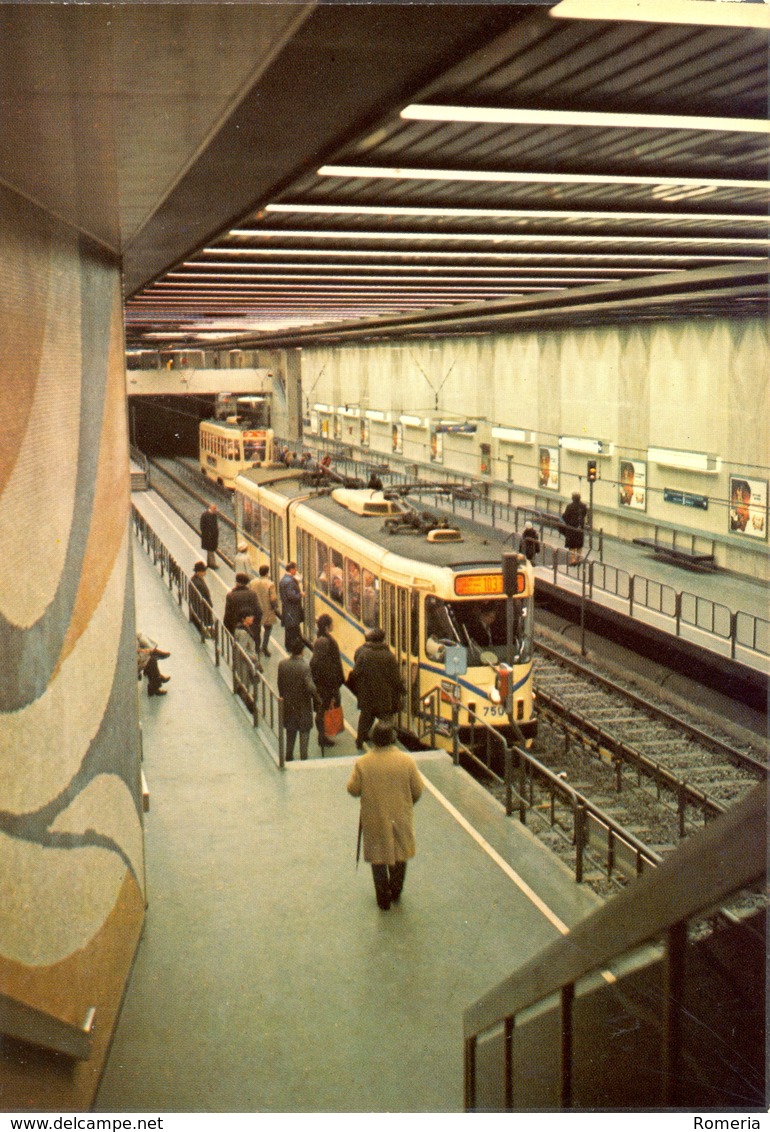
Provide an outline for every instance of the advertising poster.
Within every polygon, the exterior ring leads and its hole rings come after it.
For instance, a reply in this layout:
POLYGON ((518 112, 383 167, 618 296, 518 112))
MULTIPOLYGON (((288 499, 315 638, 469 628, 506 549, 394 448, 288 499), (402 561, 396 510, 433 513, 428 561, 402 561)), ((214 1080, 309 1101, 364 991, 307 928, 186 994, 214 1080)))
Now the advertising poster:
POLYGON ((432 428, 430 440, 430 456, 431 462, 439 463, 443 463, 443 432, 432 428))
POLYGON ((745 477, 731 476, 729 482, 729 530, 752 538, 767 539, 767 516, 768 482, 745 477))
POLYGON ((313 433, 317 434, 319 431, 319 417, 317 412, 311 410, 309 417, 309 430, 313 433))
POLYGON ((327 438, 328 438, 330 433, 329 426, 329 418, 324 416, 321 420, 321 436, 327 438))
POLYGON ((620 460, 619 477, 619 502, 620 506, 643 511, 646 511, 646 463, 642 461, 626 460, 620 460))
POLYGON ((480 473, 483 475, 491 475, 492 469, 491 444, 483 443, 480 446, 480 473))
POLYGON ((368 418, 362 417, 360 420, 360 443, 363 448, 368 448, 370 444, 370 422, 368 418))
POLYGON ((394 423, 392 429, 392 450, 394 453, 401 454, 403 453, 403 425, 400 423, 394 423))
POLYGON ((538 478, 538 487, 558 491, 559 487, 559 449, 554 447, 546 447, 540 446, 539 451, 538 478))
POLYGON ((334 423, 333 427, 334 431, 334 440, 342 440, 342 422, 341 417, 337 414, 335 414, 333 419, 334 423))

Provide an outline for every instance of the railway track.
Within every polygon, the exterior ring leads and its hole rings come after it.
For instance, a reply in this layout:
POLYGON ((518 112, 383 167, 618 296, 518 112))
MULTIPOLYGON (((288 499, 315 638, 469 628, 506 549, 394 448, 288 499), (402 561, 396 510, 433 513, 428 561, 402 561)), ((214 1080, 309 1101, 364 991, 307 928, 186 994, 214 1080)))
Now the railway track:
POLYGON ((216 504, 220 513, 220 524, 219 553, 230 566, 234 562, 235 548, 234 514, 230 493, 201 475, 196 461, 177 458, 150 458, 150 486, 179 516, 199 533, 199 522, 202 509, 212 503, 216 504))
MULTIPOLYGON (((536 765, 520 772, 516 790, 521 813, 536 834, 597 891, 606 896, 641 868, 665 859, 690 834, 737 802, 756 781, 767 778, 767 765, 758 744, 729 742, 716 725, 710 730, 623 686, 550 646, 538 642, 535 675, 540 730, 533 754, 536 765), (557 779, 565 791, 553 789, 557 779)), ((502 787, 492 783, 491 790, 503 800, 502 787)))

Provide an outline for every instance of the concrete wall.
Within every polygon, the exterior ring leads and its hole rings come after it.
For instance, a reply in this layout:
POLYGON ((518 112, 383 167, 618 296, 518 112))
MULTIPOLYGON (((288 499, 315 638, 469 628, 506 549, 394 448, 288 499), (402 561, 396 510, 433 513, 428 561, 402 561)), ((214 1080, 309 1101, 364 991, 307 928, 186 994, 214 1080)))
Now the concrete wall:
MULTIPOLYGON (((770 476, 770 395, 767 324, 758 319, 683 321, 544 331, 415 342, 404 345, 358 344, 302 350, 303 406, 354 404, 391 413, 395 421, 402 412, 433 420, 471 417, 478 423, 476 437, 444 436, 443 466, 481 475, 480 444, 491 444, 492 479, 514 481, 514 499, 559 508, 576 489, 586 496, 586 454, 560 450, 558 484, 542 490, 539 483, 539 447, 559 450, 559 436, 597 438, 611 443, 610 455, 598 457, 600 479, 595 486, 595 523, 609 533, 628 538, 649 534, 655 522, 717 538, 720 565, 768 577, 766 484, 770 476), (754 505, 749 533, 730 531, 729 507, 730 477, 745 477, 764 491, 765 506, 754 505), (646 459, 649 445, 707 453, 720 458, 714 474, 665 467, 646 459), (640 509, 620 504, 620 461, 646 463, 646 497, 640 509), (493 424, 531 431, 530 444, 509 443, 490 436, 493 424), (707 498, 707 510, 664 500, 664 489, 707 498)), ((404 457, 430 461, 430 423, 424 429, 404 428, 404 457)), ((371 423, 371 449, 391 455, 391 426, 371 423)), ((354 443, 349 421, 343 420, 343 440, 354 443)))
POLYGON ((128 528, 129 498, 123 334, 119 264, 71 229, 5 189, 0 193, 0 546, 0 994, 77 1026, 91 1004, 99 1027, 106 995, 119 999, 139 937, 144 913, 144 873, 133 589, 128 528))
POLYGON ((248 368, 209 369, 175 366, 168 369, 132 369, 126 372, 126 387, 129 395, 176 395, 225 393, 244 394, 272 393, 272 376, 269 370, 248 368))

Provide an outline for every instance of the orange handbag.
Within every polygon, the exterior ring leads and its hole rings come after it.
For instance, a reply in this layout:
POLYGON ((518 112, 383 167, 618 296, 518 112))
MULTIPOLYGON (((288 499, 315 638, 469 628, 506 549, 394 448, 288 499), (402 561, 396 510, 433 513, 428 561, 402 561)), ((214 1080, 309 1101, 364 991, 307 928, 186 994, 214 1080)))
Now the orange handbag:
POLYGON ((344 719, 343 710, 341 705, 333 705, 324 712, 324 732, 327 738, 332 738, 342 732, 344 725, 344 719))

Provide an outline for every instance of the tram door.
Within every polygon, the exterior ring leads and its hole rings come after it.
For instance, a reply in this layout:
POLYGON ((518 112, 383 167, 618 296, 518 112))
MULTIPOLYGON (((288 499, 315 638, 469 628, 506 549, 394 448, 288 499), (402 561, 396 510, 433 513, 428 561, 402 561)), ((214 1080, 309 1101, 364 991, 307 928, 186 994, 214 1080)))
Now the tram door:
POLYGON ((273 511, 266 511, 269 527, 268 541, 270 564, 270 576, 277 587, 282 574, 281 564, 284 550, 283 535, 283 523, 281 517, 273 511))
POLYGON ((383 580, 381 595, 381 617, 387 643, 394 653, 398 662, 400 675, 407 691, 403 701, 404 706, 398 717, 399 726, 408 730, 416 730, 416 717, 419 705, 418 670, 418 623, 419 595, 417 591, 383 580))
POLYGON ((309 640, 312 635, 315 623, 314 598, 315 566, 312 553, 313 547, 313 538, 309 533, 303 530, 297 530, 297 556, 298 570, 302 578, 302 587, 304 591, 305 635, 309 640))

